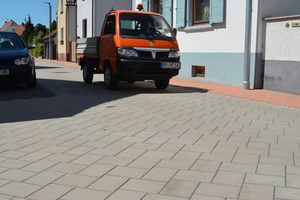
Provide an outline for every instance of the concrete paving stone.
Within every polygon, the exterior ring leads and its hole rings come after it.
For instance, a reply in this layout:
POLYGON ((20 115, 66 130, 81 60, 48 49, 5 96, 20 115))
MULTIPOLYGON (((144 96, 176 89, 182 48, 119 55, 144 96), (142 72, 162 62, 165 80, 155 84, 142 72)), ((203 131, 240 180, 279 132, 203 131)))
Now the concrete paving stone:
POLYGON ((111 144, 113 142, 102 141, 96 140, 98 141, 90 141, 90 140, 85 143, 79 146, 92 147, 99 148, 103 148, 111 144))
POLYGON ((213 153, 205 153, 201 154, 201 155, 199 159, 202 160, 220 161, 221 162, 231 162, 231 159, 232 161, 234 155, 219 154, 213 153))
POLYGON ((221 165, 220 169, 218 170, 227 171, 235 172, 248 173, 254 173, 256 172, 257 164, 249 164, 235 163, 231 163, 223 162, 221 165))
MULTIPOLYGON (((16 200, 16 199, 11 196, 0 194, 0 199, 3 200, 13 200, 11 199, 16 200)), ((21 200, 20 198, 19 200, 21 200)))
POLYGON ((20 158, 18 159, 22 160, 34 162, 42 159, 51 155, 52 153, 37 151, 39 152, 34 152, 20 158))
POLYGON ((179 170, 177 174, 175 175, 173 179, 176 180, 192 181, 197 182, 207 182, 207 183, 211 182, 213 178, 215 175, 215 173, 205 172, 197 171, 179 170))
POLYGON ((73 140, 69 140, 65 142, 60 144, 59 146, 68 147, 76 147, 88 141, 86 140, 72 139, 73 140))
POLYGON ((116 166, 114 165, 97 164, 93 164, 89 166, 83 170, 78 173, 80 175, 92 176, 96 177, 100 177, 102 176, 111 170, 116 166))
POLYGON ((285 165, 294 166, 294 162, 293 159, 289 158, 283 158, 273 157, 261 156, 260 161, 260 163, 274 164, 285 165))
POLYGON ((22 148, 18 149, 18 151, 26 152, 31 153, 36 152, 34 151, 38 151, 48 146, 49 145, 35 144, 31 144, 33 145, 26 146, 22 148))
POLYGON ((83 199, 88 200, 101 199, 105 199, 109 196, 109 192, 101 191, 92 190, 88 189, 78 188, 76 188, 74 189, 65 195, 60 198, 62 200, 81 200, 83 199))
POLYGON ((44 158, 44 160, 56 162, 69 162, 79 157, 74 155, 70 155, 64 154, 55 153, 49 156, 44 158))
POLYGON ((254 149, 258 149, 269 150, 270 146, 270 145, 269 143, 257 142, 249 141, 248 146, 247 144, 247 148, 254 149))
POLYGON ((229 137, 229 136, 216 135, 208 134, 204 134, 201 138, 200 140, 212 140, 219 141, 218 143, 221 141, 227 141, 229 137))
POLYGON ((193 195, 191 199, 192 200, 230 200, 228 198, 216 197, 209 196, 199 195, 193 195))
POLYGON ((292 200, 300 199, 300 189, 296 188, 279 187, 275 187, 275 198, 280 199, 294 199, 292 200))
POLYGON ((30 164, 30 162, 28 161, 24 161, 13 159, 6 159, 1 162, 0 163, 0 167, 9 168, 15 169, 19 169, 24 167, 30 164))
POLYGON ((140 143, 137 143, 133 144, 131 147, 130 145, 130 149, 134 149, 147 150, 153 150, 153 151, 158 149, 161 145, 159 144, 152 144, 140 143))
POLYGON ((26 183, 35 185, 44 186, 45 186, 51 183, 61 177, 65 175, 65 173, 49 171, 44 171, 24 181, 26 183))
POLYGON ((125 183, 121 188, 121 189, 126 190, 141 192, 147 193, 151 193, 155 194, 159 193, 166 184, 166 183, 158 181, 148 180, 135 179, 131 179, 125 183))
POLYGON ((212 182, 212 183, 219 184, 230 185, 237 186, 241 186, 243 183, 245 177, 245 173, 230 172, 226 171, 218 171, 212 182))
POLYGON ((20 170, 19 170, 12 169, 8 170, 0 174, 0 178, 8 180, 11 180, 21 182, 35 175, 35 173, 31 172, 24 171, 20 170))
POLYGON ((121 177, 136 178, 140 178, 145 175, 148 171, 147 169, 138 168, 128 167, 118 166, 108 172, 108 175, 121 176, 121 177))
POLYGON ((158 167, 154 167, 143 176, 142 179, 151 180, 155 181, 168 182, 178 171, 178 169, 171 169, 158 167))
POLYGON ((158 200, 188 200, 188 198, 174 197, 169 196, 165 195, 151 194, 148 193, 143 199, 144 200, 155 200, 153 199, 158 200))
POLYGON ((245 181, 245 183, 261 185, 276 186, 285 186, 285 177, 279 176, 264 175, 258 174, 252 174, 248 173, 246 176, 245 181))
POLYGON ((183 150, 179 151, 173 158, 172 156, 172 160, 185 161, 191 161, 193 162, 197 160, 202 154, 200 152, 184 151, 183 150))
POLYGON ((0 157, 6 158, 17 159, 26 155, 28 154, 26 152, 12 151, 8 150, 10 151, 2 151, 4 152, 0 153, 0 157))
POLYGON ((300 188, 300 175, 289 174, 288 173, 286 178, 287 180, 287 187, 294 188, 300 188))
POLYGON ((204 139, 200 138, 194 145, 205 146, 215 147, 219 142, 219 140, 213 139, 204 139))
POLYGON ((121 157, 136 159, 137 158, 146 152, 146 150, 134 149, 125 149, 125 150, 121 152, 116 156, 121 157))
POLYGON ((150 158, 140 157, 136 159, 127 166, 137 168, 149 169, 153 168, 153 167, 158 164, 157 163, 161 161, 161 159, 155 158, 150 158))
POLYGON ((286 150, 272 149, 271 147, 270 152, 270 156, 273 157, 289 158, 293 159, 294 155, 293 156, 293 151, 286 150))
POLYGON ((237 151, 238 148, 233 146, 234 147, 230 146, 223 146, 221 143, 221 141, 214 149, 212 152, 212 153, 221 154, 227 154, 234 155, 237 151))
POLYGON ((221 163, 221 162, 214 161, 202 160, 197 160, 194 164, 194 165, 189 169, 194 171, 209 172, 216 173, 220 167, 221 163))
POLYGON ((192 132, 188 132, 191 130, 189 128, 189 130, 181 135, 180 138, 194 141, 192 144, 196 141, 201 137, 204 135, 199 133, 195 132, 197 133, 192 132))
POLYGON ((120 153, 122 151, 118 149, 113 149, 101 148, 97 148, 88 153, 90 154, 102 156, 114 156, 120 153))
POLYGON ((190 168, 194 163, 193 161, 185 161, 169 160, 162 160, 155 166, 160 167, 174 169, 181 169, 186 170, 190 168))
POLYGON ((240 191, 240 187, 236 186, 225 185, 217 184, 205 183, 201 183, 195 192, 195 195, 200 195, 217 197, 236 198, 238 197, 240 191))
POLYGON ((64 153, 64 154, 68 154, 73 155, 80 156, 84 155, 89 152, 95 149, 96 148, 90 147, 85 147, 80 146, 76 147, 65 152, 64 153))
POLYGON ((85 176, 81 175, 71 174, 67 174, 62 177, 61 177, 54 182, 55 183, 61 185, 69 186, 72 187, 76 187, 85 188, 97 180, 97 179, 98 178, 85 176))
POLYGON ((129 178, 114 176, 109 175, 105 175, 99 179, 90 185, 89 184, 88 189, 98 190, 110 192, 113 192, 120 188, 121 186, 129 180, 129 178))
POLYGON ((277 165, 271 164, 259 163, 257 171, 257 174, 268 175, 281 176, 285 176, 285 165, 277 165))
POLYGON ((134 158, 123 157, 119 156, 106 156, 104 157, 96 163, 102 164, 115 165, 126 166, 134 160, 134 158))
POLYGON ((206 146, 190 145, 188 144, 184 146, 182 150, 185 151, 201 152, 205 152, 208 153, 212 152, 212 150, 216 147, 210 146, 206 146))
POLYGON ((142 192, 132 191, 125 190, 119 189, 106 199, 107 200, 125 200, 123 199, 138 200, 143 199, 143 198, 146 194, 142 192))
MULTIPOLYGON (((46 138, 37 143, 38 144, 52 146, 56 146, 64 142, 63 140, 59 140, 50 138, 51 137, 42 136, 42 137, 46 138)), ((46 134, 49 135, 51 134, 46 134)))
POLYGON ((173 196, 178 197, 189 198, 192 196, 199 184, 200 183, 195 182, 180 180, 171 180, 163 189, 159 194, 173 196))
POLYGON ((161 144, 159 145, 163 144, 169 140, 171 138, 165 137, 160 137, 154 136, 150 138, 143 143, 148 143, 152 144, 150 143, 157 144, 161 144))
POLYGON ((84 169, 85 168, 87 167, 84 165, 75 164, 71 163, 58 163, 58 164, 50 168, 49 169, 49 170, 54 171, 65 173, 77 173, 84 169))
POLYGON ((121 142, 131 142, 133 143, 130 147, 135 144, 138 143, 142 143, 147 140, 145 139, 147 138, 136 137, 132 136, 134 137, 126 137, 126 136, 122 138, 118 141, 121 142))
POLYGON ((254 200, 258 199, 269 200, 273 200, 274 191, 274 187, 272 186, 257 185, 253 184, 249 184, 245 183, 246 184, 243 184, 239 198, 240 199, 254 200))
POLYGON ((42 187, 38 186, 24 183, 14 182, 12 182, 5 185, 0 188, 0 193, 4 195, 8 195, 18 197, 24 198, 33 193, 39 190, 42 187))
POLYGON ((269 154, 269 150, 267 149, 260 149, 244 148, 238 148, 237 154, 245 154, 249 155, 264 156, 268 156, 269 154))
POLYGON ((7 143, 5 144, 4 144, 0 146, 0 150, 5 150, 5 151, 9 150, 12 151, 19 150, 21 148, 27 146, 23 144, 8 143, 7 143))
POLYGON ((195 140, 193 139, 178 138, 172 138, 166 143, 177 144, 182 144, 184 146, 188 144, 190 144, 190 145, 194 144, 195 140))
POLYGON ((89 154, 85 154, 70 162, 71 163, 83 165, 87 165, 87 166, 95 163, 104 157, 105 156, 93 155, 89 154))
POLYGON ((287 174, 291 174, 300 175, 300 167, 288 166, 286 166, 286 172, 287 174))
POLYGON ((170 152, 154 151, 150 151, 152 150, 145 152, 141 157, 151 158, 164 159, 170 160, 175 154, 176 153, 170 152))
POLYGON ((226 137, 227 140, 230 136, 231 136, 234 131, 223 128, 218 128, 214 130, 211 134, 211 135, 220 136, 226 137))
POLYGON ((234 157, 232 162, 235 163, 250 164, 257 164, 259 160, 260 156, 258 155, 242 154, 236 154, 234 157))
POLYGON ((22 144, 29 145, 34 144, 42 140, 43 139, 37 138, 31 137, 33 138, 23 138, 23 140, 17 142, 17 144, 22 144))

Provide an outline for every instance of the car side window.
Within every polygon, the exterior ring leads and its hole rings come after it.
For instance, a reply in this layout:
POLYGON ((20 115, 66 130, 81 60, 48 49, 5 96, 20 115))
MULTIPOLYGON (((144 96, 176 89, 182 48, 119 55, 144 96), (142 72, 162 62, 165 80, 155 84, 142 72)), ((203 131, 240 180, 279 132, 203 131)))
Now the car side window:
POLYGON ((104 35, 115 34, 116 30, 115 19, 115 15, 110 15, 112 16, 108 16, 108 17, 105 24, 104 35))

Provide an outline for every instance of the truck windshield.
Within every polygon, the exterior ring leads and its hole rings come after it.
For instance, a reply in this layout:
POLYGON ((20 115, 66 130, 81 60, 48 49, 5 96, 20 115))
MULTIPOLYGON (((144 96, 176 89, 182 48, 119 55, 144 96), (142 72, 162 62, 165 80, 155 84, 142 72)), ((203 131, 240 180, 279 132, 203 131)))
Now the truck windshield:
POLYGON ((170 27, 163 17, 157 15, 133 13, 121 13, 120 16, 120 36, 123 38, 149 39, 176 41, 176 39, 170 27))

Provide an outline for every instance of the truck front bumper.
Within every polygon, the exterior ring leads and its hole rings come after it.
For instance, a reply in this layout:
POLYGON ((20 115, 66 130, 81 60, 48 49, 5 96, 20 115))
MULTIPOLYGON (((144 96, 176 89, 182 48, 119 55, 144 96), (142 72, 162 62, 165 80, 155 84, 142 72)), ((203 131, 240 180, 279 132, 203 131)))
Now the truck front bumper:
POLYGON ((122 59, 117 59, 117 74, 119 78, 119 80, 132 80, 136 81, 153 80, 163 80, 172 78, 174 76, 178 75, 180 67, 180 61, 162 61, 154 60, 156 61, 146 60, 138 60, 126 59, 120 58, 122 59), (162 68, 162 64, 163 62, 167 62, 172 63, 173 66, 169 66, 172 68, 162 68))

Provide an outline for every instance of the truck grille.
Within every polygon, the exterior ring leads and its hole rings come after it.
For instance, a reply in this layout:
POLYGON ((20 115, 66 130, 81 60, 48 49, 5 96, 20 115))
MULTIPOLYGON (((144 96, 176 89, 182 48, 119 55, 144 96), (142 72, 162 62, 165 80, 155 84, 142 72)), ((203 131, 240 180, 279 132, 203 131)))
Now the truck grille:
MULTIPOLYGON (((138 51, 139 56, 142 58, 146 58, 153 59, 152 54, 151 52, 147 51, 138 51)), ((156 52, 156 59, 159 59, 168 58, 168 56, 169 52, 156 52)))

